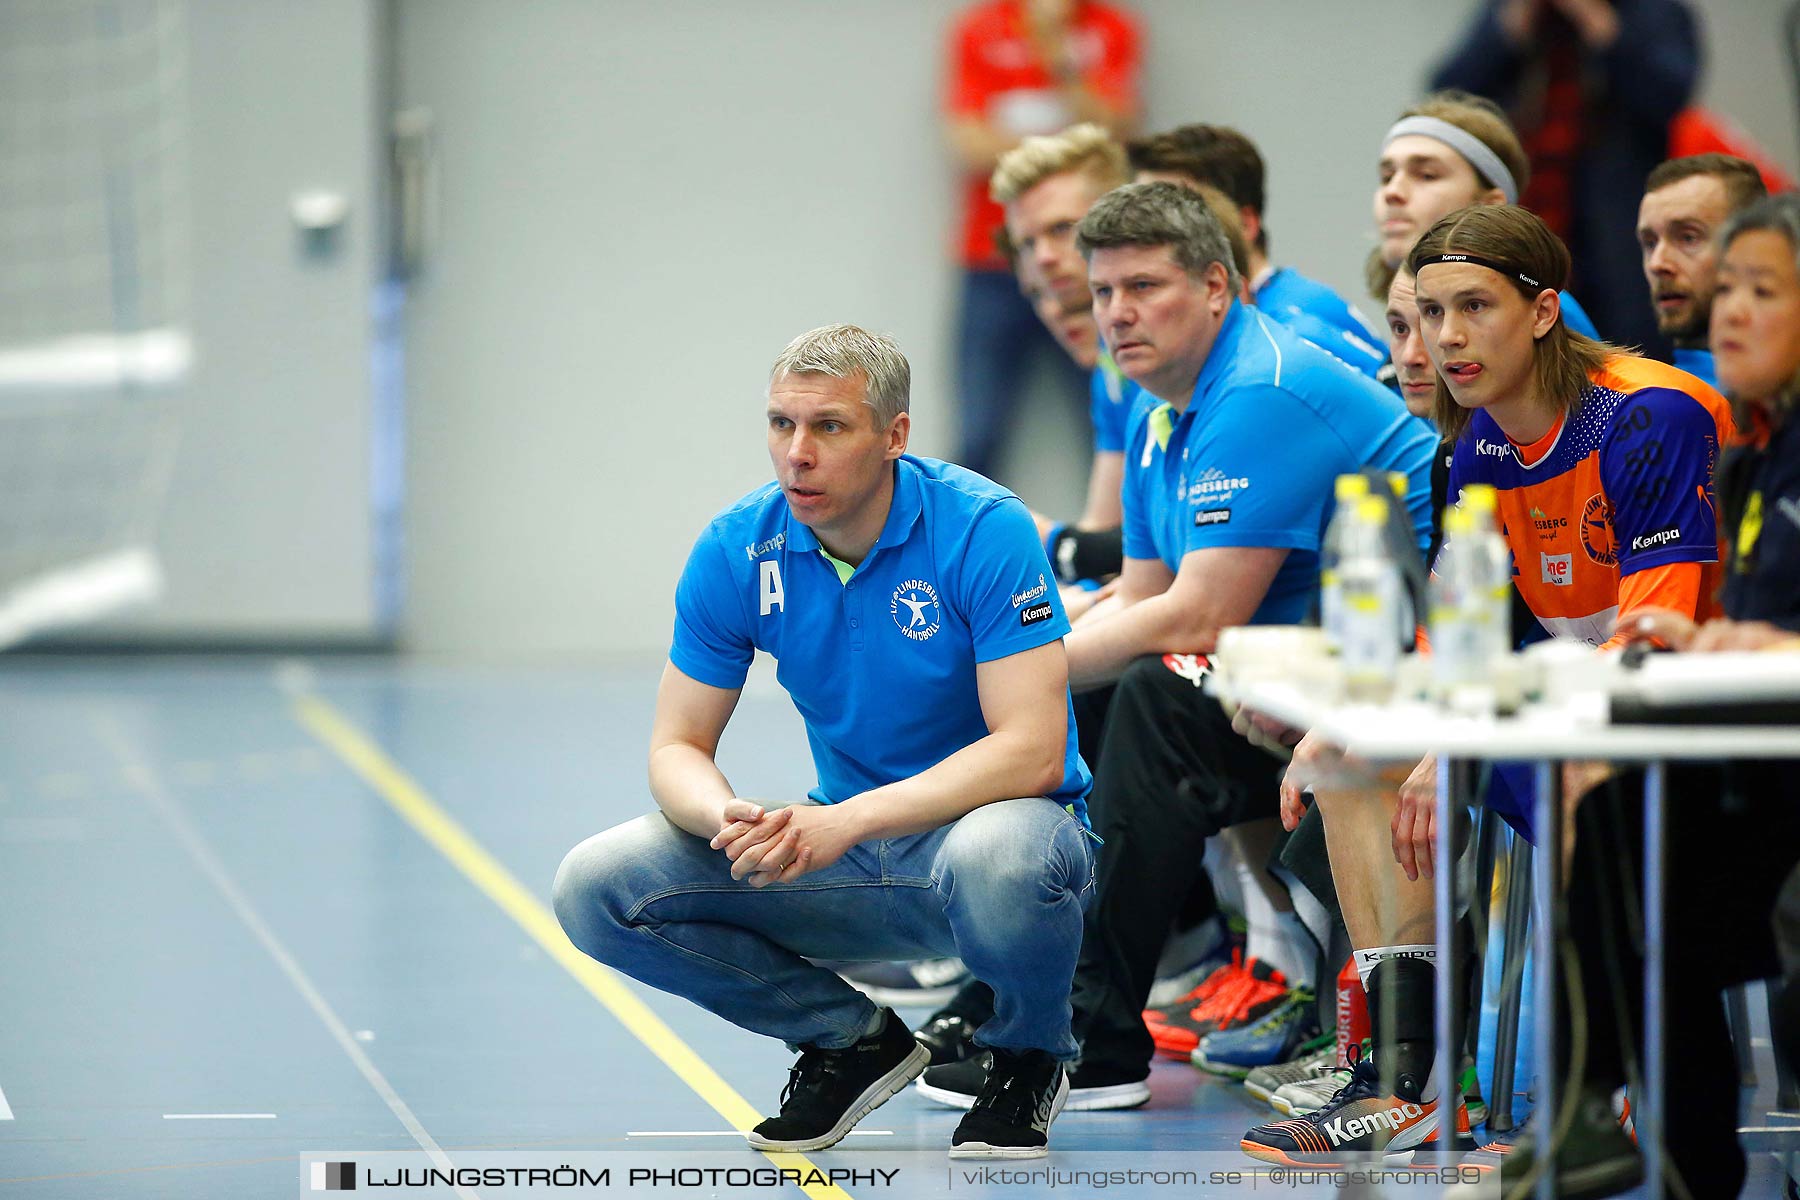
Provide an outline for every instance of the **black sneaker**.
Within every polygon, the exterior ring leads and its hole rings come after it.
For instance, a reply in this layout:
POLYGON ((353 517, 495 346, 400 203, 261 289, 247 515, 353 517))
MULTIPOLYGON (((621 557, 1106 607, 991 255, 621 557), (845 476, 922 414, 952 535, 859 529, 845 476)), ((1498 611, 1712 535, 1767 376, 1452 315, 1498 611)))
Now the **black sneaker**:
POLYGON ((1033 1158, 1047 1156, 1047 1130, 1069 1097, 1070 1083, 1062 1064, 1044 1050, 1021 1051, 994 1050, 988 1053, 993 1064, 980 1094, 954 1132, 949 1156, 953 1158, 1033 1158))
POLYGON ((981 1052, 972 1039, 980 1024, 953 1012, 939 1012, 914 1032, 914 1037, 930 1053, 929 1065, 933 1067, 961 1062, 981 1052))
POLYGON ((930 1101, 952 1108, 970 1109, 986 1082, 989 1074, 990 1054, 985 1050, 980 1050, 970 1057, 958 1062, 931 1066, 922 1074, 914 1085, 919 1094, 930 1101))
POLYGON ((1147 1103, 1151 1097, 1147 1066, 1133 1071, 1098 1062, 1077 1061, 1072 1072, 1070 1096, 1066 1108, 1079 1111, 1119 1110, 1137 1108, 1147 1103))
MULTIPOLYGON (((1064 1107, 1071 1111, 1119 1110, 1140 1107, 1149 1100, 1151 1093, 1145 1076, 1111 1071, 1098 1064, 1078 1063, 1070 1079, 1070 1090, 1064 1107)), ((957 1063, 930 1067, 914 1086, 923 1098, 948 1107, 970 1109, 989 1078, 990 1052, 984 1050, 973 1057, 957 1063)))
POLYGON ((862 1118, 906 1086, 925 1069, 929 1053, 914 1040, 904 1022, 890 1009, 883 1009, 885 1022, 881 1030, 846 1048, 833 1050, 804 1045, 782 1093, 780 1115, 762 1120, 748 1135, 748 1145, 759 1150, 806 1152, 827 1148, 841 1140, 862 1118))

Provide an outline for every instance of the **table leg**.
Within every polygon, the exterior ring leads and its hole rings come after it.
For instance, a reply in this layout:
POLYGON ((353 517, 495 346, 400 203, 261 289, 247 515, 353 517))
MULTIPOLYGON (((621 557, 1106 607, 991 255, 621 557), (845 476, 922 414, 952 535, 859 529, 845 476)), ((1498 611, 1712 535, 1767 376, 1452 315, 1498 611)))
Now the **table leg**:
POLYGON ((1560 763, 1540 762, 1536 767, 1534 826, 1538 842, 1533 856, 1535 913, 1534 946, 1536 1096, 1534 1141, 1540 1173, 1536 1183, 1536 1200, 1555 1200, 1556 1184, 1554 1131, 1557 1127, 1558 1071, 1556 1000, 1559 973, 1557 955, 1562 938, 1559 886, 1562 856, 1562 807, 1560 763))
MULTIPOLYGON (((1435 938, 1437 969, 1435 973, 1434 1017, 1436 1051, 1434 1072, 1438 1081, 1438 1133, 1437 1148, 1439 1155, 1454 1155, 1459 1092, 1456 1076, 1460 1048, 1453 1036, 1454 976, 1459 965, 1456 948, 1454 831, 1461 795, 1462 762, 1441 756, 1437 764, 1437 795, 1435 835, 1435 938)), ((1447 1166, 1455 1159, 1448 1157, 1441 1161, 1447 1166)))
POLYGON ((1632 1098, 1634 1120, 1645 1162, 1645 1196, 1659 1197, 1662 1193, 1666 1069, 1664 1027, 1664 896, 1666 861, 1665 763, 1653 762, 1646 767, 1644 791, 1644 869, 1643 892, 1645 940, 1643 1038, 1646 1066, 1643 1094, 1632 1098))
POLYGON ((1506 903, 1502 928, 1503 948, 1502 988, 1493 1051, 1493 1067, 1489 1123, 1490 1132, 1503 1133, 1515 1130, 1512 1114, 1516 1075, 1515 1070, 1523 997, 1523 972, 1531 923, 1533 846, 1521 836, 1514 838, 1509 858, 1506 903))

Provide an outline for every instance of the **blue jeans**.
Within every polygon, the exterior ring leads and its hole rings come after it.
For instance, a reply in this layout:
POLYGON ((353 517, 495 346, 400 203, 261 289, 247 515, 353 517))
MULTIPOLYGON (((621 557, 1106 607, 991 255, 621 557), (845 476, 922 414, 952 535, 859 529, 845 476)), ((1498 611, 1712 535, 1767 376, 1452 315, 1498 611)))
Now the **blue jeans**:
POLYGON ((577 949, 639 981, 693 1001, 741 1027, 797 1045, 842 1048, 861 1038, 877 1009, 862 993, 805 957, 867 960, 957 956, 996 992, 996 1016, 975 1035, 981 1045, 1013 1050, 1042 1049, 1067 1062, 1078 1053, 1071 1031, 1070 990, 1082 934, 1083 909, 1093 890, 1093 855, 1081 824, 1047 798, 1021 798, 990 803, 946 826, 921 834, 857 844, 836 864, 790 882, 758 889, 730 877, 727 857, 656 811, 591 837, 567 854, 554 882, 554 908, 564 929, 577 949))

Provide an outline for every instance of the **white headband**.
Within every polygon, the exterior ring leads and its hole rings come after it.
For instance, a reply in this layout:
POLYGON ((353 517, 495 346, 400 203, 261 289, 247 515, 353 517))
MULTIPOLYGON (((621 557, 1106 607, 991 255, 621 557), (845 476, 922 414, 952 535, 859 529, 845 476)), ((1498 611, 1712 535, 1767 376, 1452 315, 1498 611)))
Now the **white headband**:
POLYGON ((1440 141, 1458 153, 1502 192, 1507 204, 1518 203, 1518 188, 1512 174, 1497 155, 1482 141, 1459 127, 1439 118, 1427 116, 1411 116, 1402 119, 1392 126, 1381 143, 1383 153, 1399 136, 1418 135, 1440 141))

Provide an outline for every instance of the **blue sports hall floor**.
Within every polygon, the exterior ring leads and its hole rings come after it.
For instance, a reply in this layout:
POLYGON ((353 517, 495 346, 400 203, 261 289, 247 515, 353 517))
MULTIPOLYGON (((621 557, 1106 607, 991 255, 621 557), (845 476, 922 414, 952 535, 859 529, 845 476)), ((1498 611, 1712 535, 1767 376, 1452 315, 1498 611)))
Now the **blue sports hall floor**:
MULTIPOLYGON (((773 1110, 791 1058, 783 1047, 588 963, 567 946, 548 911, 549 885, 563 852, 586 835, 648 809, 642 766, 657 670, 529 670, 419 665, 396 660, 43 656, 8 657, 0 688, 0 1197, 248 1197, 309 1195, 304 1156, 413 1151, 455 1164, 510 1150, 548 1167, 604 1155, 614 1194, 877 1196, 1091 1194, 1098 1187, 956 1178, 942 1152, 959 1115, 904 1092, 863 1122, 863 1133, 803 1160, 825 1176, 740 1190, 717 1170, 702 1183, 623 1187, 623 1164, 770 1167, 731 1131, 751 1113, 773 1110), (828 1176, 887 1156, 906 1167, 876 1184, 828 1176)), ((1191 1164, 1203 1182, 1138 1190, 1143 1195, 1325 1194, 1334 1188, 1275 1179, 1236 1151, 1238 1134, 1270 1113, 1240 1088, 1176 1063, 1157 1064, 1151 1106, 1131 1113, 1066 1113, 1054 1127, 1052 1164, 1112 1169, 1126 1163, 1191 1164), (1207 1172, 1228 1167, 1246 1176, 1213 1184, 1207 1172)), ((760 795, 802 794, 811 779, 799 722, 780 694, 759 683, 746 692, 720 756, 738 786, 760 795)), ((1781 1135, 1800 1115, 1772 1113, 1772 1072, 1758 1012, 1763 1087, 1744 1095, 1754 1197, 1779 1196, 1781 1135)), ((559 1194, 554 1190, 466 1183, 442 1195, 559 1194)), ((1381 1184, 1361 1195, 1427 1194, 1381 1184)))

